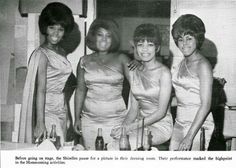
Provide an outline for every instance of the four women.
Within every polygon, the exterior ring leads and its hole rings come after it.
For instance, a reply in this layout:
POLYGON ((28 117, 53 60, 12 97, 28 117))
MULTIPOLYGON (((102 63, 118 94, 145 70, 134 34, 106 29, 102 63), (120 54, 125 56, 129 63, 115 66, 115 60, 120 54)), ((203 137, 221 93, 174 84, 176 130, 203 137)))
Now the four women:
MULTIPOLYGON (((142 126, 148 127, 152 135, 152 145, 157 145, 165 142, 171 138, 170 150, 199 150, 199 128, 204 127, 206 131, 206 147, 207 149, 214 127, 212 115, 208 115, 210 107, 212 83, 212 72, 211 67, 207 60, 200 54, 199 50, 204 40, 205 28, 202 20, 194 15, 187 14, 180 17, 173 25, 172 34, 177 46, 185 57, 176 70, 174 69, 171 83, 171 74, 168 68, 158 61, 156 56, 160 49, 161 38, 157 27, 152 24, 143 24, 137 27, 133 37, 134 47, 142 64, 142 68, 137 68, 137 62, 130 63, 129 57, 118 52, 120 44, 119 31, 117 24, 113 21, 108 19, 96 19, 90 27, 86 40, 87 46, 95 52, 80 59, 77 70, 77 80, 78 84, 75 96, 75 120, 74 129, 77 134, 82 134, 86 149, 95 150, 95 142, 98 128, 102 128, 102 134, 105 142, 112 142, 114 138, 119 138, 121 125, 125 126, 129 134, 132 149, 140 145, 140 130, 142 126), (174 87, 178 103, 177 114, 173 132, 173 122, 169 106, 172 83, 174 87), (128 111, 122 96, 123 83, 124 77, 129 80, 131 88, 128 111)), ((39 19, 40 32, 45 36, 45 42, 33 52, 29 62, 29 69, 24 90, 19 141, 24 142, 32 142, 33 138, 32 131, 36 139, 46 131, 50 132, 52 123, 56 125, 57 133, 61 138, 63 144, 66 132, 67 109, 63 93, 63 89, 72 69, 65 52, 58 44, 73 28, 74 22, 71 10, 62 3, 50 3, 43 10, 39 19), (34 103, 36 114, 33 113, 34 103), (36 95, 34 101, 34 92, 36 95)))

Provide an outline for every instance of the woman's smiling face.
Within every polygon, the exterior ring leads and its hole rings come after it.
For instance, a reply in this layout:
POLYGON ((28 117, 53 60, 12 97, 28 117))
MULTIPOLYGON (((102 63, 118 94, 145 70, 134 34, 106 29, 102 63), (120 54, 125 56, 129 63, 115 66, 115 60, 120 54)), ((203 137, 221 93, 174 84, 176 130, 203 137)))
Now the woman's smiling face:
POLYGON ((150 42, 146 40, 142 41, 140 41, 136 44, 137 52, 139 57, 142 61, 147 62, 152 60, 156 57, 155 56, 157 50, 156 45, 152 42, 150 42))
POLYGON ((185 35, 181 36, 178 40, 178 47, 185 57, 191 56, 196 50, 197 48, 197 41, 195 37, 187 34, 188 35, 185 35))
POLYGON ((47 42, 53 45, 57 44, 61 41, 63 37, 65 32, 64 28, 60 25, 56 25, 58 24, 54 25, 51 25, 47 27, 47 42))
POLYGON ((112 37, 110 32, 103 28, 99 28, 97 32, 96 33, 96 43, 98 51, 108 51, 110 49, 112 41, 112 37))

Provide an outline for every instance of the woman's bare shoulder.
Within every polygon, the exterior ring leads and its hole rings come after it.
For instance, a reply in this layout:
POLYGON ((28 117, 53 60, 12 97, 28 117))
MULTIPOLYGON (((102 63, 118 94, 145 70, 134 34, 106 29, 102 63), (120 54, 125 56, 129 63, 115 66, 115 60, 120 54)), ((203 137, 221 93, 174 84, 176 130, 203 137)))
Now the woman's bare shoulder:
POLYGON ((171 79, 171 73, 169 68, 165 65, 161 63, 160 62, 161 70, 161 78, 165 78, 166 80, 166 78, 171 79))
POLYGON ((159 62, 160 70, 161 68, 162 73, 168 73, 166 74, 170 73, 170 69, 165 65, 163 63, 159 62))
POLYGON ((209 61, 204 57, 201 57, 203 58, 199 60, 198 64, 197 68, 198 66, 197 70, 198 68, 198 71, 212 71, 212 67, 209 61))
POLYGON ((91 61, 91 59, 93 59, 95 55, 95 53, 90 53, 92 54, 85 55, 80 58, 80 60, 82 60, 88 62, 86 61, 91 61))

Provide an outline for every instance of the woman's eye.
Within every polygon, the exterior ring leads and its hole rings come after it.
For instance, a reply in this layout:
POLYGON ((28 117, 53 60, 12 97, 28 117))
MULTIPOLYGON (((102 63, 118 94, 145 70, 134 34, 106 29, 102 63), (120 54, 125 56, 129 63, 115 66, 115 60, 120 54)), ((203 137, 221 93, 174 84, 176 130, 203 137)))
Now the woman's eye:
POLYGON ((111 34, 107 34, 107 37, 110 38, 111 38, 111 34))
POLYGON ((193 39, 191 37, 187 37, 189 38, 187 38, 185 39, 189 41, 193 39))
POLYGON ((60 28, 59 31, 64 31, 64 28, 60 28))
POLYGON ((139 47, 143 46, 143 44, 141 43, 137 43, 138 48, 139 47))
POLYGON ((180 38, 179 37, 178 42, 183 42, 183 40, 184 39, 180 38))
POLYGON ((155 46, 154 43, 148 43, 148 45, 152 47, 155 46))
POLYGON ((101 33, 97 33, 97 36, 103 36, 103 34, 101 33))
POLYGON ((48 26, 49 29, 54 29, 54 27, 52 26, 48 26))

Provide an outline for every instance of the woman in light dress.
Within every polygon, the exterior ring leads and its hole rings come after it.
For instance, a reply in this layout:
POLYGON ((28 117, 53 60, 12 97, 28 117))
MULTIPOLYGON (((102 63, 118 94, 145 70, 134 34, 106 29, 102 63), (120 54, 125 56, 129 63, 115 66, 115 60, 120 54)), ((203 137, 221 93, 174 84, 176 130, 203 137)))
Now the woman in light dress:
POLYGON ((200 49, 205 38, 205 28, 204 24, 201 19, 194 15, 190 14, 180 16, 173 25, 172 31, 172 35, 176 45, 183 54, 184 58, 181 62, 177 68, 173 69, 172 77, 173 85, 174 86, 177 100, 177 116, 175 122, 173 133, 171 140, 170 146, 170 150, 200 150, 200 128, 203 127, 205 128, 205 149, 207 149, 209 144, 212 133, 214 128, 214 124, 212 115, 209 111, 211 103, 212 87, 212 83, 213 79, 212 74, 212 70, 211 66, 205 57, 200 53, 200 49))
POLYGON ((71 10, 66 5, 56 2, 47 5, 42 11, 39 18, 39 25, 40 31, 45 37, 44 43, 36 49, 35 49, 30 58, 29 62, 27 75, 24 89, 20 123, 19 142, 25 142, 32 143, 34 139, 40 137, 46 131, 50 133, 53 124, 56 124, 56 132, 59 137, 60 135, 61 145, 64 143, 66 134, 66 125, 68 112, 63 91, 66 82, 72 71, 71 63, 66 59, 66 53, 63 48, 58 45, 61 40, 69 33, 72 31, 74 24, 74 19, 71 10))
MULTIPOLYGON (((105 143, 113 142, 113 138, 110 136, 111 130, 114 126, 120 126, 124 120, 127 113, 126 107, 122 95, 123 83, 124 77, 128 78, 129 69, 128 68, 128 64, 131 60, 127 56, 118 52, 120 43, 119 30, 117 25, 113 20, 107 19, 96 19, 91 25, 86 39, 86 43, 89 48, 94 51, 92 54, 83 56, 80 60, 77 70, 77 80, 78 84, 75 96, 75 122, 74 127, 77 134, 82 134, 86 150, 95 150, 95 140, 97 136, 98 128, 102 128, 102 133, 105 143)), ((130 65, 131 69, 137 65, 135 63, 130 65)))
MULTIPOLYGON (((134 47, 137 52, 137 55, 143 64, 143 68, 138 68, 133 71, 129 72, 130 83, 131 89, 129 103, 129 110, 125 120, 123 124, 126 128, 130 140, 131 150, 138 148, 142 145, 141 142, 141 129, 143 124, 151 133, 152 137, 150 145, 158 145, 163 143, 170 139, 172 132, 173 126, 173 122, 172 117, 170 111, 169 104, 171 92, 171 74, 168 68, 160 62, 158 61, 157 56, 158 52, 160 51, 161 39, 158 29, 158 27, 152 24, 140 24, 136 29, 133 36, 134 47)), ((112 133, 113 137, 119 138, 120 134, 120 128, 113 128, 112 133)))

